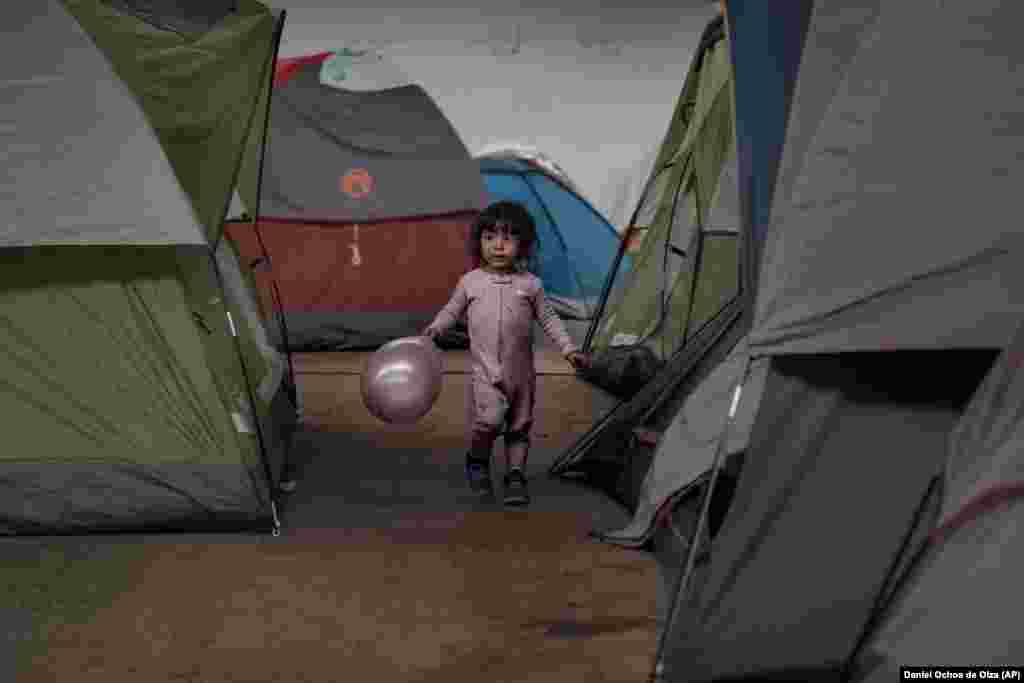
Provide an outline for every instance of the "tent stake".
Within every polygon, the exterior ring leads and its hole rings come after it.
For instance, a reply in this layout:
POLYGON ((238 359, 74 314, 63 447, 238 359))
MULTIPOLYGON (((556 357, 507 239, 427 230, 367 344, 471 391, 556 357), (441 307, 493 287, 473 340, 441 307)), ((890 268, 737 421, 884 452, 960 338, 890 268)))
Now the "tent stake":
POLYGON ((272 500, 271 503, 271 509, 273 517, 273 523, 272 536, 276 538, 281 535, 281 524, 279 518, 277 509, 276 502, 272 500))

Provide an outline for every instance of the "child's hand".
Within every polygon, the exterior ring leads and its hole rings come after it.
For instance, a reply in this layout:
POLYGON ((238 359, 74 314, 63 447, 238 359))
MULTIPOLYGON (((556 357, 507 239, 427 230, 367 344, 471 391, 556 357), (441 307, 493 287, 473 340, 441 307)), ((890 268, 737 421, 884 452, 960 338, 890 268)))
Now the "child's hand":
POLYGON ((440 334, 439 331, 431 327, 427 327, 420 335, 435 341, 440 334))
POLYGON ((589 367, 591 360, 589 355, 576 351, 566 354, 566 359, 575 369, 580 370, 589 367))

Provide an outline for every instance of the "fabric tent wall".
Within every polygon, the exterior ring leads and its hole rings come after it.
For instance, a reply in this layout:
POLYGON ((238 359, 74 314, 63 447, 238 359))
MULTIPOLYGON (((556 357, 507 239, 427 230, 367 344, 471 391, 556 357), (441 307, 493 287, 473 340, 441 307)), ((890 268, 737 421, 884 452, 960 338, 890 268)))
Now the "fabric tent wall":
POLYGON ((711 543, 700 581, 691 583, 689 594, 679 596, 678 614, 669 628, 665 654, 667 680, 729 680, 744 676, 777 676, 785 673, 799 680, 837 680, 868 621, 893 565, 901 555, 908 530, 917 523, 919 508, 944 457, 946 439, 992 359, 992 352, 932 352, 797 356, 772 359, 748 440, 738 485, 723 526, 711 543))
POLYGON ((416 84, 381 90, 348 90, 319 82, 320 69, 329 52, 290 61, 279 69, 270 102, 264 155, 258 159, 259 146, 251 144, 238 185, 240 201, 249 207, 248 217, 230 222, 225 229, 249 263, 262 263, 257 275, 265 314, 280 318, 270 325, 275 347, 294 351, 333 350, 374 347, 395 338, 418 333, 446 302, 459 276, 469 268, 467 229, 485 199, 479 172, 454 129, 427 93, 416 84))
MULTIPOLYGON (((573 181, 566 170, 547 154, 535 146, 520 142, 495 142, 484 146, 474 155, 478 158, 517 160, 528 163, 541 169, 581 198, 583 194, 580 189, 573 181)), ((601 216, 606 217, 603 212, 597 211, 601 216)))
MULTIPOLYGON (((1024 273, 1015 263, 1024 236, 1012 220, 1018 205, 1012 174, 1024 145, 1023 129, 1014 118, 1022 105, 1016 90, 1000 90, 996 85, 1016 83, 1006 35, 999 30, 1000 19, 1015 16, 1009 5, 989 2, 971 4, 969 10, 910 3, 899 5, 879 0, 841 9, 828 2, 815 2, 788 122, 785 144, 764 252, 752 348, 762 354, 898 349, 1004 347, 1016 327, 1022 301, 1016 298, 1024 273), (909 56, 897 46, 926 16, 937 22, 909 56), (985 73, 984 79, 968 79, 951 103, 944 73, 985 73), (956 158, 956 173, 940 172, 938 163, 956 158), (975 42, 993 46, 997 54, 966 47, 975 42), (927 57, 933 66, 926 70, 920 61, 927 57), (976 218, 982 208, 990 220, 976 218)), ((749 79, 759 82, 768 70, 751 54, 749 79)), ((762 40, 777 33, 757 25, 749 27, 762 40)), ((735 20, 738 33, 747 25, 742 15, 735 20)))
POLYGON ((320 65, 319 79, 322 84, 352 91, 378 91, 408 86, 413 83, 412 79, 396 64, 385 55, 376 50, 343 48, 335 51, 328 51, 298 57, 279 59, 275 71, 275 85, 283 85, 295 75, 303 67, 309 65, 320 65))
POLYGON ((491 201, 511 200, 523 203, 531 213, 538 229, 538 246, 535 271, 544 283, 545 291, 560 307, 559 313, 567 317, 588 319, 610 270, 619 246, 619 238, 607 221, 569 187, 537 165, 526 160, 498 157, 480 159, 480 170, 491 201))
POLYGON ((869 683, 895 680, 900 666, 912 662, 982 663, 987 666, 1018 666, 1024 651, 1024 637, 1014 625, 1018 610, 1013 599, 1024 562, 1020 523, 1024 473, 1024 422, 1020 411, 1024 401, 1024 374, 1020 370, 1020 359, 1024 349, 1024 327, 1005 350, 951 434, 941 496, 935 515, 919 526, 931 533, 913 548, 919 560, 909 568, 877 625, 871 629, 856 662, 854 680, 869 683), (977 627, 967 634, 957 624, 972 623, 977 627))
POLYGON ((627 235, 636 262, 632 269, 619 268, 606 301, 602 302, 600 320, 595 322, 591 346, 594 351, 617 345, 643 343, 666 361, 686 343, 686 337, 706 323, 739 294, 739 219, 735 164, 731 71, 727 42, 719 20, 710 29, 684 85, 670 127, 627 235))
POLYGON ((273 91, 258 209, 259 217, 287 221, 353 223, 404 217, 431 216, 478 209, 483 193, 480 178, 465 146, 443 112, 421 86, 411 85, 377 91, 353 91, 321 84, 318 64, 301 65, 284 83, 279 80, 273 91))
MULTIPOLYGON (((991 3, 952 6, 923 2, 794 2, 780 8, 743 0, 730 0, 729 18, 736 76, 737 120, 750 123, 738 152, 742 181, 775 187, 769 196, 757 188, 743 190, 745 227, 753 244, 763 243, 754 325, 747 341, 751 356, 770 362, 766 386, 758 402, 737 490, 724 523, 679 593, 662 654, 665 680, 696 681, 757 679, 844 680, 860 644, 904 571, 916 532, 927 527, 933 480, 945 464, 948 440, 979 382, 1024 316, 1024 284, 1012 264, 1022 253, 1013 221, 989 219, 966 231, 967 212, 982 206, 994 217, 1013 215, 1015 193, 1008 179, 1024 157, 1014 124, 1024 110, 1014 65, 1024 57, 1010 27, 1023 18, 1019 4, 991 3), (984 73, 950 101, 943 72, 984 73), (755 95, 774 78, 776 99, 769 107, 755 95), (780 152, 776 178, 762 172, 780 152), (940 165, 939 159, 957 158, 955 174, 940 165), (906 36, 921 36, 908 52, 906 36), (811 547, 815 562, 803 561, 811 547), (943 132, 956 129, 955 142, 943 132)), ((896 651, 901 634, 891 626, 872 652, 896 651)), ((871 671, 870 652, 859 666, 871 671)))
MULTIPOLYGON (((255 269, 264 314, 274 317, 283 306, 288 350, 333 350, 378 346, 392 339, 420 332, 448 300, 460 276, 471 267, 467 246, 469 230, 476 213, 445 217, 387 221, 368 224, 321 224, 261 222, 258 234, 252 223, 228 223, 225 230, 247 260, 257 262, 267 253, 271 255, 272 270, 260 266, 255 269), (277 283, 280 301, 274 296, 277 283)), ((286 348, 281 324, 268 324, 272 344, 277 348, 286 348)))
MULTIPOLYGON (((599 535, 602 540, 626 547, 640 547, 648 543, 657 531, 658 516, 666 513, 668 508, 696 491, 696 485, 713 465, 736 385, 748 370, 749 352, 745 341, 741 341, 724 361, 714 367, 702 381, 686 394, 686 398, 661 434, 653 459, 635 499, 630 501, 635 513, 629 524, 622 529, 605 531, 599 535)), ((751 367, 745 390, 747 398, 729 431, 725 454, 729 457, 745 452, 767 375, 768 363, 761 358, 751 367)))
POLYGON ((147 23, 162 29, 185 34, 199 34, 213 29, 216 24, 237 10, 237 2, 232 0, 147 0, 141 3, 137 0, 105 0, 107 4, 143 20, 147 23))
POLYGON ((596 207, 608 220, 611 225, 622 235, 629 226, 635 209, 642 199, 644 190, 657 157, 658 148, 656 146, 641 158, 630 165, 609 173, 609 180, 597 199, 596 207))
POLYGON ((244 375, 228 329, 225 305, 205 305, 215 332, 205 339, 192 314, 218 291, 196 277, 213 274, 204 249, 96 247, 5 249, 2 311, 14 328, 8 330, 3 408, 9 419, 2 465, 4 533, 90 532, 153 527, 204 528, 270 526, 269 495, 255 434, 238 430, 231 416, 251 420, 244 375))
MULTIPOLYGON (((764 148, 760 141, 770 138, 761 132, 751 140, 749 129, 740 127, 737 99, 742 95, 752 111, 764 113, 769 132, 776 101, 785 102, 785 88, 770 87, 752 94, 735 89, 732 59, 737 50, 721 17, 707 25, 644 196, 633 214, 630 247, 638 252, 633 278, 618 278, 610 289, 602 314, 591 333, 595 349, 644 341, 669 362, 655 381, 619 409, 617 417, 585 437, 555 465, 559 474, 582 476, 606 492, 622 491, 636 446, 630 429, 642 425, 662 435, 639 485, 632 484, 622 501, 634 515, 624 528, 599 530, 595 535, 605 542, 626 547, 650 547, 667 577, 675 574, 684 557, 664 546, 676 547, 673 527, 692 528, 709 469, 719 454, 719 437, 738 380, 746 373, 750 357, 746 336, 753 314, 757 250, 754 207, 763 197, 754 197, 751 183, 772 177, 771 148, 764 148), (751 170, 751 149, 759 153, 756 173, 751 170)), ((768 364, 762 360, 751 371, 746 400, 732 425, 722 458, 732 464, 745 451, 768 364)))
MULTIPOLYGON (((279 18, 258 2, 243 2, 210 33, 190 37, 159 29, 103 3, 71 0, 13 12, 17 59, 4 62, 5 114, 13 137, 5 164, 19 170, 15 189, 0 200, 16 219, 2 241, 0 304, 4 321, 4 388, 0 395, 7 433, 0 460, 0 533, 72 533, 97 531, 268 528, 274 523, 274 460, 283 454, 285 432, 276 421, 283 389, 281 359, 259 343, 261 326, 248 312, 255 301, 238 276, 243 267, 222 274, 235 255, 213 249, 221 219, 213 216, 216 188, 230 188, 260 88, 269 86, 269 66, 279 31, 279 18), (205 167, 202 185, 195 179, 197 149, 215 150, 226 157, 205 167), (232 97, 208 99, 205 68, 232 97), (33 188, 40 179, 63 192, 46 197, 33 188), (211 46, 196 62, 192 41, 211 46), (46 169, 42 177, 21 173, 30 168, 46 169), (206 129, 204 116, 225 124, 206 129), (144 73, 136 63, 142 53, 148 58, 144 73)), ((228 191, 218 201, 226 209, 228 191)))
MULTIPOLYGON (((188 194, 209 242, 218 241, 245 141, 248 137, 259 92, 249 79, 260 78, 274 58, 266 47, 273 38, 273 19, 264 19, 254 1, 242 2, 230 21, 221 21, 214 30, 194 36, 156 28, 132 15, 122 13, 104 3, 91 0, 66 0, 65 5, 102 47, 120 79, 133 84, 133 92, 167 154, 182 189, 188 194), (208 62, 197 60, 196 49, 208 52, 208 62), (166 100, 173 93, 181 106, 169 107, 166 100)), ((135 201, 148 201, 144 195, 135 201)))
MULTIPOLYGON (((661 333, 648 338, 648 344, 668 361, 658 375, 583 437, 552 466, 551 473, 582 478, 607 493, 620 488, 618 478, 627 471, 632 429, 645 424, 660 430, 669 427, 683 399, 742 339, 751 303, 741 279, 744 248, 740 225, 732 134, 731 77, 723 24, 720 18, 709 23, 685 81, 644 197, 633 216, 634 235, 643 234, 631 273, 615 272, 606 289, 602 307, 590 330, 591 350, 598 352, 611 346, 637 342, 645 329, 658 325, 667 291, 672 292, 661 333)), ((635 491, 622 501, 634 512, 641 503, 642 491, 635 491)))

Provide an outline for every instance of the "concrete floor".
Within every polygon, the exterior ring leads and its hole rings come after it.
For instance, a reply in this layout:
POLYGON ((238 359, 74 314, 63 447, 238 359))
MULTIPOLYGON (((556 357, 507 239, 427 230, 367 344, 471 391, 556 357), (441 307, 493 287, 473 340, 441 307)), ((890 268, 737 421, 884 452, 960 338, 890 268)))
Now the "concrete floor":
POLYGON ((82 538, 40 541, 20 538, 4 542, 5 566, 15 569, 2 622, 9 638, 1 641, 19 661, 15 681, 317 681, 339 681, 365 677, 377 681, 644 681, 656 643, 657 568, 651 556, 598 544, 587 537, 589 530, 625 525, 627 513, 599 494, 568 482, 546 478, 547 465, 611 404, 576 379, 560 359, 547 354, 538 360, 541 390, 530 471, 533 504, 523 511, 482 503, 467 494, 463 483, 465 358, 449 352, 445 388, 432 414, 413 427, 385 427, 369 417, 352 391, 360 365, 358 357, 321 354, 296 361, 307 421, 292 446, 299 488, 283 501, 281 537, 239 535, 82 538))

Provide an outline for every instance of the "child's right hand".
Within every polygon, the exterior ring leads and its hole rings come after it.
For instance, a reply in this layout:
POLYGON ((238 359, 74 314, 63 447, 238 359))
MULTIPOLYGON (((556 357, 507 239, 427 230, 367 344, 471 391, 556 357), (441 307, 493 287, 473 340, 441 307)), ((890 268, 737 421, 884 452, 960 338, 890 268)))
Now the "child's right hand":
POLYGON ((422 333, 422 336, 426 337, 434 341, 440 334, 437 330, 431 327, 427 327, 422 333))

